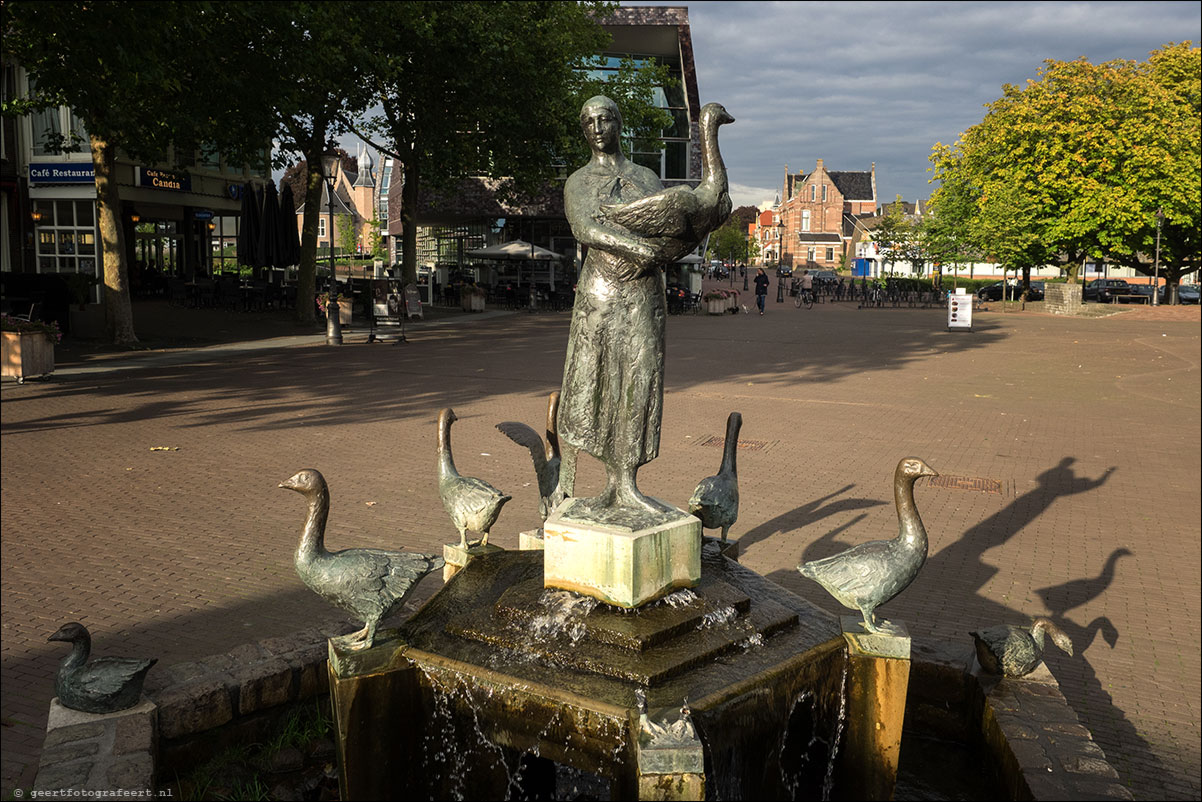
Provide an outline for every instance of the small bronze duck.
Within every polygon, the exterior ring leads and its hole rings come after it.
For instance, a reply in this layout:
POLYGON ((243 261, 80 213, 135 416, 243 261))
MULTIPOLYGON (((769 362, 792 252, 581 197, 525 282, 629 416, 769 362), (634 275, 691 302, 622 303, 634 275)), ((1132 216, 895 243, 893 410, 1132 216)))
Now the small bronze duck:
POLYGON ((983 669, 988 673, 1013 678, 1022 677, 1032 672, 1041 662, 1045 646, 1045 634, 1050 635, 1053 643, 1071 656, 1073 652, 1072 642, 1062 630, 1046 617, 1037 617, 1029 630, 1013 625, 1001 625, 970 633, 974 639, 977 658, 983 669))
POLYGON ((736 457, 739 433, 742 421, 740 412, 732 412, 728 417, 723 456, 719 471, 716 475, 705 478, 698 484, 688 504, 689 512, 699 518, 706 529, 721 528, 721 542, 726 542, 730 527, 738 520, 739 496, 736 457))
POLYGON ((139 659, 104 657, 88 662, 91 645, 91 635, 82 623, 72 622, 62 627, 47 640, 73 643, 72 652, 61 662, 55 684, 55 691, 60 703, 67 708, 92 713, 112 713, 132 707, 138 703, 147 672, 157 662, 157 658, 139 659))
POLYGON ((875 620, 874 609, 899 595, 916 577, 927 557, 928 543, 926 532, 916 507, 913 492, 915 482, 920 478, 938 476, 923 460, 911 457, 900 460, 894 474, 894 492, 899 524, 899 535, 892 540, 865 542, 837 555, 799 565, 800 574, 816 581, 844 606, 862 613, 865 626, 872 633, 882 632, 875 620))
POLYGON ((461 476, 455 468, 451 449, 450 436, 451 424, 458 419, 451 408, 441 410, 439 418, 438 441, 438 481, 440 497, 446 510, 461 536, 460 548, 468 548, 466 532, 470 530, 483 534, 477 545, 487 545, 489 531, 499 515, 501 509, 511 498, 480 479, 461 476))
POLYGON ((332 604, 349 613, 364 624, 364 629, 351 635, 349 648, 356 650, 371 648, 375 632, 380 621, 400 609, 424 577, 443 566, 443 558, 424 554, 360 548, 331 552, 324 548, 324 536, 330 501, 328 485, 319 471, 305 468, 278 486, 304 495, 308 502, 308 513, 295 556, 295 569, 305 585, 332 604))
POLYGON ((496 424, 496 428, 514 442, 525 447, 529 450, 537 476, 540 497, 539 508, 539 515, 544 522, 553 509, 555 501, 554 497, 558 487, 561 458, 556 421, 560 395, 559 391, 554 391, 549 395, 545 432, 546 443, 530 426, 519 422, 507 421, 496 424))

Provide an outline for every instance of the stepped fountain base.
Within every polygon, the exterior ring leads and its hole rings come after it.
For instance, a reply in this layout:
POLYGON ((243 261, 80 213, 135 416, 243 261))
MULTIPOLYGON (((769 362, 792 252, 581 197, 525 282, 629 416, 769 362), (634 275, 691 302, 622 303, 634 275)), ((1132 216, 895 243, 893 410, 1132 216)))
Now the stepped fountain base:
POLYGON ((573 594, 543 589, 544 551, 497 552, 476 557, 387 641, 356 655, 331 650, 330 669, 338 722, 345 798, 540 798, 559 765, 600 777, 614 799, 774 799, 832 795, 841 786, 837 756, 846 737, 846 700, 852 692, 846 643, 834 618, 720 554, 720 544, 707 540, 697 586, 631 612, 573 594), (381 743, 363 756, 355 752, 356 720, 381 743), (374 703, 385 688, 390 696, 384 725, 374 703), (695 730, 684 725, 680 710, 687 704, 695 730), (645 716, 640 720, 639 692, 645 695, 645 716))

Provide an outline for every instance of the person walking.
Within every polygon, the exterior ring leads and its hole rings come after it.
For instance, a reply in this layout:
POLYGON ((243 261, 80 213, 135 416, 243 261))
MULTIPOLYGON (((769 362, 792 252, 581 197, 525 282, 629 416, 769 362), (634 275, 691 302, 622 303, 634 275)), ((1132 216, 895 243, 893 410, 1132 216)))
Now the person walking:
POLYGON ((764 315, 766 298, 769 285, 769 279, 763 268, 759 268, 754 280, 755 286, 756 302, 760 316, 764 315))

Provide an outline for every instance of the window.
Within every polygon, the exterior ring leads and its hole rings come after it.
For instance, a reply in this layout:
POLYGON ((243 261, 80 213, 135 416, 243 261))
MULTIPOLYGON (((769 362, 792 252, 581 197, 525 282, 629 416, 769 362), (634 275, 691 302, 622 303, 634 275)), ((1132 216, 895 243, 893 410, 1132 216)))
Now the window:
POLYGON ((811 231, 811 212, 808 210, 803 210, 802 215, 801 230, 807 232, 811 231))
POLYGON ((807 261, 811 262, 815 262, 815 247, 809 247, 807 250, 807 261))
POLYGON ((318 238, 324 238, 327 236, 326 229, 326 218, 322 217, 318 217, 318 238))
POLYGON ((810 184, 810 200, 811 202, 815 201, 816 197, 816 185, 810 184))
POLYGON ((834 261, 834 248, 829 246, 826 250, 826 255, 825 259, 828 263, 834 261))
POLYGON ((827 185, 823 184, 821 192, 821 198, 823 202, 827 202, 827 185))
POLYGON ((81 273, 97 276, 97 239, 93 201, 50 200, 40 200, 35 203, 35 209, 42 214, 42 219, 36 224, 37 234, 37 273, 81 273))
MULTIPOLYGON (((674 80, 675 86, 659 86, 653 88, 653 102, 672 117, 671 125, 661 130, 659 138, 639 140, 626 139, 623 147, 630 155, 631 161, 649 168, 662 179, 685 179, 689 177, 690 148, 690 128, 687 103, 684 93, 679 65, 668 64, 670 78, 674 80)), ((585 78, 608 80, 616 76, 622 66, 623 58, 615 55, 596 56, 585 71, 585 78)), ((633 55, 630 60, 636 68, 655 61, 655 57, 646 55, 633 55)))

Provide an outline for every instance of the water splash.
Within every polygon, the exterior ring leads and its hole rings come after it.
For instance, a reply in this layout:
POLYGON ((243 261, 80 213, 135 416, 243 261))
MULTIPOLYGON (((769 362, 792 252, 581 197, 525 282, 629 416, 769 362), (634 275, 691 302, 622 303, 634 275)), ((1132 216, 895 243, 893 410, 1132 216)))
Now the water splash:
POLYGON ((710 610, 704 614, 698 628, 703 629, 732 624, 738 617, 738 610, 730 604, 710 610))
POLYGON ((752 649, 762 647, 764 644, 764 638, 763 634, 758 632, 742 641, 740 644, 744 651, 749 651, 752 649))
POLYGON ((691 589, 681 589, 665 596, 658 602, 677 609, 683 608, 697 603, 701 599, 691 589))
POLYGON ((587 631, 584 620, 599 603, 596 599, 569 591, 548 589, 544 591, 539 600, 544 612, 533 617, 529 624, 528 631, 531 638, 537 640, 548 640, 564 635, 573 646, 585 635, 587 631))

